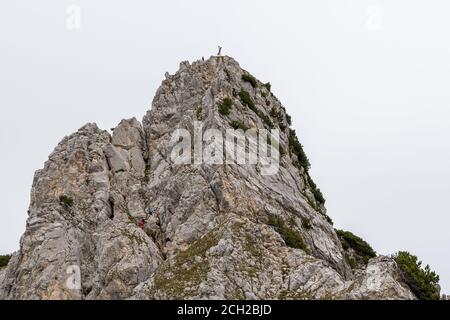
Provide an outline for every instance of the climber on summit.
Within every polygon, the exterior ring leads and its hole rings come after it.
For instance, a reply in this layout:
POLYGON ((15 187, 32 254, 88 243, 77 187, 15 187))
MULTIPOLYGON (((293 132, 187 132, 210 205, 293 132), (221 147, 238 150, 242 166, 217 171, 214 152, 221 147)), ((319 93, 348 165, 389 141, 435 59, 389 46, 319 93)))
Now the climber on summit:
POLYGON ((219 51, 218 52, 218 56, 221 56, 222 48, 221 46, 218 46, 219 51))

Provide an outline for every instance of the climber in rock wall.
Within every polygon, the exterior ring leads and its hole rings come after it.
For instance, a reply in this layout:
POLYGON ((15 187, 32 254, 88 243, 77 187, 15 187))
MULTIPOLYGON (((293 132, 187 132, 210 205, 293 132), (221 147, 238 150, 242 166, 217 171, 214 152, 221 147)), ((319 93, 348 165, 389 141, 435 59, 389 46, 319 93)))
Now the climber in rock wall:
POLYGON ((144 229, 146 225, 148 220, 155 216, 155 209, 150 207, 145 210, 145 214, 146 214, 145 218, 141 218, 138 223, 138 225, 141 229, 145 230, 144 229))
POLYGON ((144 229, 146 222, 147 221, 143 218, 139 221, 138 226, 142 229, 144 229))
POLYGON ((152 217, 154 215, 155 211, 155 209, 150 207, 151 208, 147 208, 146 210, 147 218, 152 217))

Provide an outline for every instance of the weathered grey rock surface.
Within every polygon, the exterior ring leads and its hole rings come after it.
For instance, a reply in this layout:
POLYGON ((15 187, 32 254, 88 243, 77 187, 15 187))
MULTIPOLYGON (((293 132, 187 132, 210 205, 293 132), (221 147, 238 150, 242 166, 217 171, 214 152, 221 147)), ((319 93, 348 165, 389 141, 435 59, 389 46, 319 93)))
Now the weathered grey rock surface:
POLYGON ((168 75, 157 92, 151 109, 141 123, 135 119, 123 120, 111 134, 89 123, 72 135, 63 139, 50 156, 43 169, 37 171, 34 179, 26 231, 20 242, 20 251, 14 254, 7 268, 0 272, 0 298, 7 299, 242 299, 415 299, 414 295, 401 280, 395 261, 388 257, 375 257, 363 268, 352 270, 346 261, 344 251, 324 208, 314 197, 305 172, 294 165, 296 160, 289 152, 282 153, 279 172, 274 175, 263 175, 258 165, 177 165, 170 158, 173 147, 172 135, 175 129, 184 128, 194 133, 194 121, 202 120, 203 128, 227 129, 234 120, 250 128, 269 129, 267 116, 281 132, 280 139, 281 150, 289 150, 287 117, 283 106, 260 81, 255 87, 241 78, 244 73, 236 61, 228 57, 212 57, 206 61, 183 62, 175 75, 168 75), (275 228, 268 223, 270 217, 277 217, 304 241, 303 249, 289 247, 275 228), (260 114, 244 105, 237 94, 242 88, 248 92, 260 114), (234 102, 229 115, 221 115, 217 107, 227 96, 234 102), (79 268, 81 289, 69 286, 74 266, 79 268), (151 206, 156 212, 142 229, 137 225, 151 206))

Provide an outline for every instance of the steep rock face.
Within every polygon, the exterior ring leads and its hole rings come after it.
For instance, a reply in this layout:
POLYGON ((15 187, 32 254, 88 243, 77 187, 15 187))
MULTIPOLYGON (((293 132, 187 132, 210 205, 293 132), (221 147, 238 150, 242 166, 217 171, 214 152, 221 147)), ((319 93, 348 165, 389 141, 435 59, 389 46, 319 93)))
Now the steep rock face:
POLYGON ((5 269, 0 269, 0 283, 1 285, 4 281, 5 275, 5 269))
MULTIPOLYGON (((107 132, 99 130, 96 125, 90 124, 82 128, 76 133, 64 139, 50 156, 44 168, 35 174, 26 231, 21 240, 21 251, 14 255, 6 271, 0 294, 7 298, 36 299, 125 298, 129 296, 134 286, 147 279, 156 269, 162 259, 159 250, 152 240, 148 238, 142 230, 129 223, 125 214, 115 208, 123 205, 129 194, 133 194, 138 174, 133 162, 133 148, 126 150, 114 145, 114 141, 107 132), (67 286, 68 277, 75 267, 80 269, 82 287, 78 291, 67 286), (126 171, 115 171, 114 165, 117 157, 121 157, 120 164, 126 167, 126 171)), ((116 130, 120 132, 128 130, 128 123, 124 123, 116 130)), ((130 141, 135 137, 130 134, 130 141)))
MULTIPOLYGON (((124 120, 114 130, 112 136, 90 123, 61 142, 35 177, 26 231, 21 240, 21 250, 13 256, 6 270, 0 273, 0 298, 17 299, 171 299, 175 298, 246 299, 415 299, 413 295, 400 280, 395 262, 387 257, 378 257, 371 260, 365 269, 351 270, 345 259, 345 253, 323 206, 316 200, 305 170, 296 165, 296 157, 289 152, 289 126, 284 107, 262 83, 242 80, 242 76, 248 74, 230 57, 213 57, 205 61, 183 62, 175 75, 166 78, 157 92, 151 109, 144 118, 142 126, 136 119, 124 120), (276 174, 263 175, 261 165, 212 164, 203 162, 192 164, 178 164, 173 161, 174 145, 173 134, 175 129, 185 129, 194 137, 202 137, 197 121, 204 129, 227 129, 237 125, 260 130, 274 128, 280 131, 280 165, 276 174), (67 284, 74 268, 80 268, 80 289, 67 284), (217 109, 226 97, 233 102, 228 115, 221 114, 217 109), (296 235, 298 246, 291 246, 283 231, 296 235), (146 218, 149 207, 156 210, 143 227, 138 222, 146 218), (250 107, 238 93, 247 92, 254 105, 250 107)), ((218 141, 205 138, 202 154, 221 152, 218 141)))

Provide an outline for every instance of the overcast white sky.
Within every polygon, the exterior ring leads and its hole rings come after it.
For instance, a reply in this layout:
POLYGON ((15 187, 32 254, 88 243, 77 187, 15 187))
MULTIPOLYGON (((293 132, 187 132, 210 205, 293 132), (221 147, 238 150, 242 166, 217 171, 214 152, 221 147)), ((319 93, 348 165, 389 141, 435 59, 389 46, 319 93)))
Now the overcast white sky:
POLYGON ((181 60, 193 61, 216 53, 218 44, 223 45, 223 53, 232 56, 261 81, 271 81, 274 92, 287 108, 312 163, 312 175, 326 196, 328 210, 337 227, 350 230, 366 239, 379 253, 388 254, 400 250, 408 250, 417 255, 441 275, 441 284, 445 292, 450 292, 450 220, 448 199, 450 191, 450 18, 450 3, 445 0, 381 0, 204 1, 88 0, 17 0, 0 2, 0 150, 0 166, 2 173, 0 183, 0 254, 18 250, 19 239, 25 228, 30 189, 34 171, 40 168, 58 142, 87 122, 95 122, 104 129, 114 127, 123 118, 135 116, 140 120, 148 108, 165 72, 175 73, 181 60), (73 3, 81 8, 81 30, 70 30, 66 27, 66 8, 73 3))

